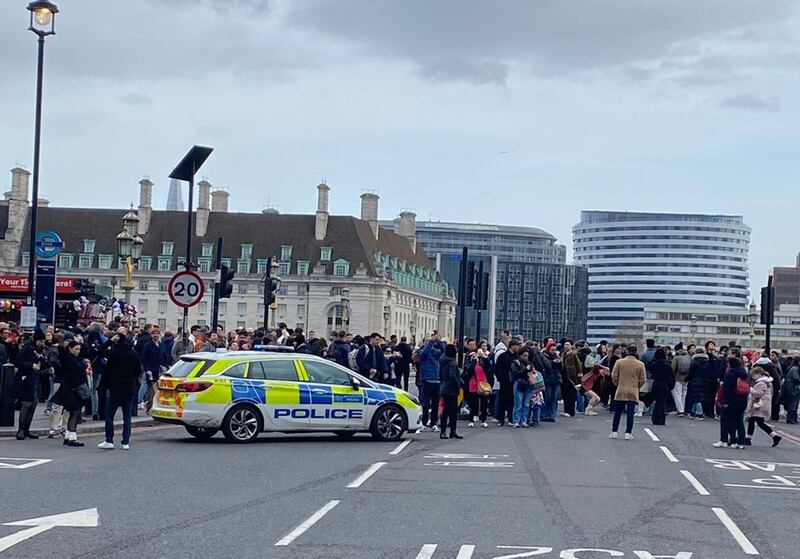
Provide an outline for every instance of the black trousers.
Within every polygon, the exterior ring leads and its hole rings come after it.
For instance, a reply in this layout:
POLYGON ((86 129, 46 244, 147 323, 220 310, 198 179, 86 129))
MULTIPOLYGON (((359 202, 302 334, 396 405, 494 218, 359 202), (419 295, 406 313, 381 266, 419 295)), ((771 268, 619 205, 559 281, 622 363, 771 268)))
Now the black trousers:
POLYGON ((396 383, 396 387, 404 389, 402 390, 408 391, 409 385, 410 369, 402 370, 401 368, 395 367, 396 383))
POLYGON ((18 434, 27 436, 32 422, 37 404, 35 400, 33 401, 22 401, 19 413, 19 423, 18 434))
POLYGON ((776 395, 779 395, 781 391, 781 382, 775 381, 773 383, 773 395, 771 410, 771 421, 780 421, 780 409, 781 399, 776 395))
POLYGON ((437 424, 440 395, 440 383, 437 382, 423 381, 421 396, 422 414, 422 425, 427 427, 430 416, 430 426, 437 424))
POLYGON ((473 421, 477 416, 481 422, 485 422, 487 418, 488 413, 489 399, 489 395, 480 395, 477 393, 467 393, 466 397, 470 412, 470 420, 473 421))
POLYGON ((577 398, 577 392, 575 387, 570 380, 566 382, 562 382, 562 389, 561 391, 564 409, 564 412, 571 416, 575 416, 575 410, 577 398))
POLYGON ((81 409, 79 408, 73 410, 69 410, 69 415, 67 423, 67 431, 76 432, 78 423, 81 416, 81 409))
POLYGON ((744 410, 736 409, 730 406, 723 408, 721 416, 722 434, 725 438, 720 439, 731 445, 738 444, 743 445, 745 441, 744 410))
POLYGON ((764 417, 748 417, 747 433, 747 437, 750 438, 754 433, 756 425, 762 430, 769 435, 772 436, 773 431, 771 427, 766 423, 764 417))
POLYGON ((443 434, 449 426, 451 435, 456 434, 458 410, 459 410, 458 401, 458 396, 441 396, 444 403, 440 429, 443 434))
POLYGON ((501 384, 498 396, 500 398, 499 405, 499 417, 497 418, 501 423, 506 421, 513 422, 514 397, 513 388, 513 384, 501 384))

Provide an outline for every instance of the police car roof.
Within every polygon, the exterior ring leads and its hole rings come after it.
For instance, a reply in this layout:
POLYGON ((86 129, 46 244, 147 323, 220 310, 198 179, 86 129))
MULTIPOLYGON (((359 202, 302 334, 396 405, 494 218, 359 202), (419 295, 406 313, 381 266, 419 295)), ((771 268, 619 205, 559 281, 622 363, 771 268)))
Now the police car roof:
POLYGON ((214 361, 222 359, 235 358, 250 358, 257 357, 261 358, 278 357, 283 357, 290 355, 293 359, 314 360, 324 360, 323 358, 313 355, 301 353, 287 352, 257 351, 249 350, 247 351, 237 351, 231 352, 227 351, 211 352, 199 352, 181 355, 181 359, 186 360, 205 360, 214 361))

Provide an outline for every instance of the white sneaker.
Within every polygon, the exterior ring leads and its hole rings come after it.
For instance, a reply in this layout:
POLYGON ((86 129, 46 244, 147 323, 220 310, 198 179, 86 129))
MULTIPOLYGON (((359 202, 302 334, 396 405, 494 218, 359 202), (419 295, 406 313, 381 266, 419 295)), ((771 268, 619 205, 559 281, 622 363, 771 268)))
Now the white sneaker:
POLYGON ((103 449, 114 449, 114 447, 113 443, 110 443, 106 441, 103 441, 97 445, 98 448, 103 449))
POLYGON ((122 444, 121 447, 122 450, 130 450, 130 445, 128 444, 122 444))
POLYGON ((587 410, 583 413, 587 416, 596 416, 599 414, 593 410, 595 409, 593 408, 587 408, 587 410))
POLYGON ((610 439, 618 439, 618 433, 616 432, 611 432, 609 436, 610 439))
POLYGON ((629 440, 627 441, 633 440, 634 437, 633 436, 631 433, 625 433, 625 437, 624 435, 625 440, 629 440))
POLYGON ((560 415, 563 417, 567 418, 571 418, 572 416, 571 417, 568 413, 562 412, 560 415))
POLYGON ((474 421, 473 423, 472 421, 468 423, 468 428, 473 428, 474 426, 474 421))
POLYGON ((635 415, 635 417, 639 418, 643 417, 643 412, 637 412, 635 415))
POLYGON ((499 423, 499 420, 493 417, 491 421, 496 424, 499 423))
POLYGON ((735 448, 739 450, 743 450, 745 449, 745 445, 737 445, 739 444, 735 445, 735 448))
POLYGON ((718 448, 730 448, 728 444, 722 441, 717 441, 711 445, 715 447, 718 448))
POLYGON ((488 428, 488 423, 486 422, 482 422, 481 425, 481 427, 486 428, 488 428))
POLYGON ((510 422, 508 425, 511 427, 519 427, 519 424, 518 424, 514 422, 510 422))
POLYGON ((440 429, 439 429, 438 425, 434 425, 431 427, 431 431, 435 432, 439 432, 440 429))
POLYGON ((417 431, 421 432, 425 432, 429 431, 429 428, 426 426, 424 425, 417 431))

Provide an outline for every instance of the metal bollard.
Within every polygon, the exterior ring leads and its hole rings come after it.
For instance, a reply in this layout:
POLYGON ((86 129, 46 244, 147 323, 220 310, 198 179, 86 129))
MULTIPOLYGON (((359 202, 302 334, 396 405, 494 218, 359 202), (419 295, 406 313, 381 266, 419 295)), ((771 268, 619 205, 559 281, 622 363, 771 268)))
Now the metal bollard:
POLYGON ((8 363, 0 366, 0 426, 6 427, 15 425, 15 413, 14 378, 16 369, 13 364, 8 363))

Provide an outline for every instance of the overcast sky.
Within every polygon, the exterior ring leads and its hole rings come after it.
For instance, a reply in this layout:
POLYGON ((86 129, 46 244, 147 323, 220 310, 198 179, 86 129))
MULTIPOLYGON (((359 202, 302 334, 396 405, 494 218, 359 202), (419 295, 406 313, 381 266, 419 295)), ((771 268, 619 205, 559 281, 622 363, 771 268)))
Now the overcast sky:
MULTIPOLYGON (((401 209, 414 208, 421 218, 539 226, 571 248, 571 230, 582 209, 740 213, 753 228, 751 259, 753 288, 763 284, 770 266, 792 264, 800 247, 798 203, 800 64, 800 2, 789 0, 537 0, 471 1, 457 0, 271 1, 249 0, 60 0, 56 36, 47 38, 41 189, 54 205, 121 207, 138 200, 138 180, 147 174, 155 183, 154 202, 164 208, 170 170, 194 142, 216 148, 200 174, 217 186, 229 189, 233 211, 258 211, 268 204, 286 212, 314 212, 316 183, 323 177, 331 187, 331 211, 358 215, 361 191, 380 191, 380 218, 393 218, 401 209)), ((2 0, 0 8, 0 167, 31 166, 36 44, 28 25, 27 0, 2 0)))

